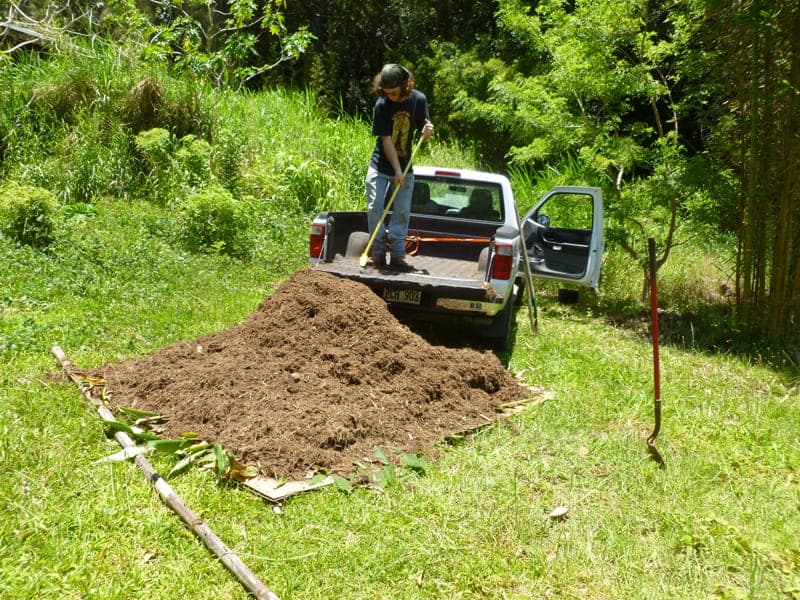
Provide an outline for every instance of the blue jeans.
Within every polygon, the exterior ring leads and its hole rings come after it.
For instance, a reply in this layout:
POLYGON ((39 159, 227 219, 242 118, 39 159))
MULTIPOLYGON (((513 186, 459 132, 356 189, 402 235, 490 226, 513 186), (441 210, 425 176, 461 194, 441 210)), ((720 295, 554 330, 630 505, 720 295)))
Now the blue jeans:
POLYGON ((368 225, 370 236, 380 224, 379 230, 375 237, 371 250, 372 256, 381 256, 380 249, 385 248, 388 240, 390 253, 393 258, 405 258, 406 237, 408 230, 412 195, 414 180, 414 175, 410 172, 406 175, 403 186, 399 189, 390 209, 391 217, 387 227, 386 223, 379 223, 385 207, 385 203, 391 198, 386 193, 393 185, 394 176, 385 175, 370 167, 365 178, 367 201, 367 209, 368 225))

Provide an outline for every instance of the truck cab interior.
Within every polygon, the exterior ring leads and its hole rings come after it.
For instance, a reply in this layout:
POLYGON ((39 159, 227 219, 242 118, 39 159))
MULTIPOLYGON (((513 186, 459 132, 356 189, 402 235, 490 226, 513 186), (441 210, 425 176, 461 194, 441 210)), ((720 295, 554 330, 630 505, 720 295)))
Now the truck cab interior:
POLYGON ((451 180, 447 180, 435 178, 430 180, 417 178, 414 185, 411 208, 412 214, 446 216, 455 218, 500 223, 503 219, 503 214, 500 189, 482 182, 460 181, 456 184, 451 180))

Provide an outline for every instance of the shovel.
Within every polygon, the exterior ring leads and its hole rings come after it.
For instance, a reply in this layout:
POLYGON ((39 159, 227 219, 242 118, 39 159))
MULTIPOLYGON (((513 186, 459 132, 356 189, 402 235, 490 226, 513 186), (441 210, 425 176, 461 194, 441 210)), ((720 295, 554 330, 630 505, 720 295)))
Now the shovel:
POLYGON ((520 219, 518 210, 514 202, 514 210, 517 222, 520 237, 524 266, 525 279, 527 294, 527 298, 528 312, 531 329, 534 334, 538 331, 538 313, 535 292, 533 284, 532 275, 523 227, 520 219))
MULTIPOLYGON (((395 183, 393 192, 385 206, 384 210, 378 223, 369 239, 364 251, 359 260, 359 265, 362 269, 367 265, 368 255, 376 237, 379 229, 382 225, 391 207, 400 188, 395 183)), ((418 150, 426 138, 421 136, 413 149, 408 162, 402 174, 405 177, 418 150)))

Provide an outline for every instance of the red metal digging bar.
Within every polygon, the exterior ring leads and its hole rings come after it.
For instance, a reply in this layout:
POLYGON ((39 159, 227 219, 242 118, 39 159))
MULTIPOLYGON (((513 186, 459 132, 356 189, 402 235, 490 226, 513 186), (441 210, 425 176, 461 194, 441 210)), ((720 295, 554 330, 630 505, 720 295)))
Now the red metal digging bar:
POLYGON ((661 426, 661 411, 662 405, 660 383, 659 336, 658 302, 656 276, 656 255, 655 238, 649 237, 648 242, 651 311, 651 330, 653 353, 654 391, 654 430, 647 439, 647 446, 651 457, 663 467, 664 459, 655 445, 655 440, 659 433, 661 426))

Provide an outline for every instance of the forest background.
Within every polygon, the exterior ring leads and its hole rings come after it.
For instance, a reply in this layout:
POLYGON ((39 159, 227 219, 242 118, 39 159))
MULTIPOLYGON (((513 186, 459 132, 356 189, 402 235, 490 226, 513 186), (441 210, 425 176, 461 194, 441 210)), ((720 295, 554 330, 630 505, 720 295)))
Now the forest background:
MULTIPOLYGON (((599 185, 606 191, 608 247, 622 249, 642 271, 642 298, 647 290, 646 239, 655 236, 659 250, 657 266, 665 264, 676 246, 693 239, 722 241, 734 257, 726 274, 731 336, 744 343, 792 349, 797 345, 800 274, 800 204, 798 197, 800 97, 800 9, 797 2, 698 0, 597 0, 522 2, 518 0, 388 0, 384 2, 251 0, 212 1, 118 0, 51 4, 33 0, 4 3, 0 63, 4 71, 0 120, 0 169, 5 180, 42 185, 69 202, 85 201, 104 190, 127 198, 146 184, 132 175, 110 183, 87 163, 70 180, 42 171, 42 153, 49 153, 90 108, 119 100, 125 128, 96 125, 93 135, 124 163, 137 148, 167 143, 151 130, 227 149, 228 188, 237 169, 237 132, 216 126, 199 95, 202 88, 240 92, 283 86, 313 92, 318 110, 331 118, 369 119, 372 102, 370 80, 384 62, 402 62, 414 71, 418 87, 428 95, 440 139, 455 141, 474 152, 481 166, 506 172, 518 181, 533 182, 544 173, 560 175, 564 183, 599 185), (52 86, 29 68, 38 60, 61 60, 71 55, 75 61, 52 86), (182 82, 172 111, 161 71, 182 82), (138 78, 120 81, 112 61, 123 59, 138 78), (93 67, 85 57, 103 47, 93 67)), ((151 173, 159 170, 159 159, 150 152, 151 173)))

